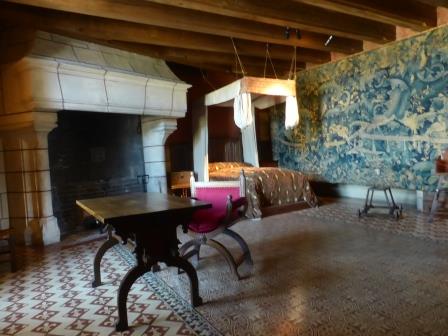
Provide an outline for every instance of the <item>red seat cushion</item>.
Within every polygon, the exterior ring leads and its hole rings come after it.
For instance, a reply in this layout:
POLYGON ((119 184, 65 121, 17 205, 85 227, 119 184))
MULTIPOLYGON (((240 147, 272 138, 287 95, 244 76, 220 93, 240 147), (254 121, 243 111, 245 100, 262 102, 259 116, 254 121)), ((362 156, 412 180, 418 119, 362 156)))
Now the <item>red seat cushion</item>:
POLYGON ((233 199, 239 199, 239 188, 231 187, 213 187, 209 188, 205 187, 200 187, 195 190, 197 199, 206 201, 212 204, 212 208, 209 209, 199 210, 194 213, 191 221, 188 226, 191 231, 198 233, 206 233, 211 232, 219 227, 226 215, 227 203, 227 196, 231 195, 233 199))
POLYGON ((224 219, 225 215, 221 209, 211 208, 209 209, 199 210, 194 213, 192 220, 189 224, 189 229, 197 233, 207 233, 212 231, 216 229, 221 225, 221 221, 224 219))

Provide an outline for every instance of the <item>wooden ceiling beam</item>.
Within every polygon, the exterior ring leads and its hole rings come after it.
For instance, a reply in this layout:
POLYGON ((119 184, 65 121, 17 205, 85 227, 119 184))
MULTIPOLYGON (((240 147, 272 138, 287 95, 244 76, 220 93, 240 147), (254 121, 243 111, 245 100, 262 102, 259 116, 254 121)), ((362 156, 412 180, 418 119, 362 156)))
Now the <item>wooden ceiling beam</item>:
MULTIPOLYGON (((0 50, 3 50, 0 53, 0 64, 4 64, 11 63, 17 61, 22 58, 29 53, 32 48, 35 37, 35 32, 34 30, 21 27, 12 26, 0 26, 0 50)), ((2 22, 3 25, 6 23, 2 22)))
POLYGON ((371 41, 377 43, 385 43, 395 40, 395 27, 391 25, 377 22, 369 19, 356 17, 349 15, 330 11, 305 4, 287 0, 277 0, 273 2, 262 0, 240 0, 236 1, 220 0, 145 0, 149 2, 173 6, 174 7, 206 12, 210 14, 225 15, 236 18, 255 21, 261 23, 302 29, 324 34, 333 35, 348 38, 371 41))
MULTIPOLYGON (((120 49, 151 57, 181 64, 190 65, 200 68, 241 74, 241 69, 232 55, 219 53, 168 47, 164 47, 137 43, 100 40, 101 39, 86 38, 75 33, 67 33, 66 36, 77 39, 83 38, 86 41, 114 48, 120 49)), ((242 57, 243 66, 247 74, 260 76, 264 70, 264 59, 253 57, 242 57)), ((290 66, 290 62, 275 60, 274 64, 276 72, 283 77, 289 72, 290 66)), ((304 69, 306 64, 297 61, 297 70, 304 69)), ((268 74, 273 72, 268 63, 267 72, 268 74)), ((64 31, 54 31, 54 33, 64 35, 64 31)))
POLYGON ((443 7, 447 7, 448 9, 448 0, 417 0, 420 2, 425 3, 431 6, 437 7, 438 6, 443 7))
POLYGON ((265 73, 264 68, 250 65, 245 68, 245 74, 242 73, 240 68, 239 68, 234 65, 233 66, 227 65, 220 65, 204 63, 188 63, 170 62, 175 63, 192 66, 199 69, 206 70, 210 70, 222 72, 236 75, 239 77, 246 75, 246 76, 263 77, 270 78, 289 79, 289 70, 281 69, 277 69, 275 74, 269 67, 265 73))
POLYGON ((348 54, 362 51, 362 41, 342 37, 334 38, 329 46, 324 46, 328 36, 322 34, 303 31, 300 39, 292 36, 288 40, 285 36, 285 31, 284 27, 219 15, 207 14, 192 10, 155 4, 144 1, 124 0, 120 1, 106 0, 78 0, 74 1, 58 0, 7 0, 8 2, 62 11, 130 22, 206 34, 222 36, 275 44, 302 47, 321 50, 342 52, 348 54))
MULTIPOLYGON (((156 27, 110 19, 106 19, 78 14, 65 13, 52 10, 40 9, 11 4, 0 4, 0 18, 5 22, 9 22, 49 32, 57 31, 61 32, 84 35, 93 39, 112 40, 127 42, 146 43, 160 46, 182 48, 234 54, 234 50, 230 38, 165 28, 156 27)), ((262 57, 266 56, 266 43, 234 39, 239 55, 262 57)), ((300 47, 296 49, 297 61, 302 62, 324 63, 330 61, 330 53, 300 47)), ((295 49, 291 46, 269 45, 269 53, 273 59, 291 60, 295 49)))
MULTIPOLYGON (((192 64, 190 63, 200 64, 204 63, 218 65, 228 65, 232 66, 236 64, 239 67, 238 61, 234 55, 225 53, 208 52, 197 50, 176 48, 126 42, 110 41, 106 41, 107 45, 111 47, 118 48, 161 59, 177 62, 183 64, 192 64)), ((260 57, 244 56, 240 56, 244 68, 248 66, 263 68, 265 65, 265 59, 260 57)), ((275 69, 289 70, 291 66, 291 62, 282 60, 273 60, 273 62, 275 69)), ((298 61, 297 66, 300 69, 305 67, 304 63, 298 61)), ((271 66, 268 60, 267 67, 271 67, 271 66)))
POLYGON ((392 25, 406 27, 418 31, 423 31, 431 27, 437 26, 437 16, 435 8, 412 0, 395 0, 391 1, 379 0, 359 0, 355 1, 349 0, 294 0, 295 2, 309 5, 336 12, 343 13, 392 25))

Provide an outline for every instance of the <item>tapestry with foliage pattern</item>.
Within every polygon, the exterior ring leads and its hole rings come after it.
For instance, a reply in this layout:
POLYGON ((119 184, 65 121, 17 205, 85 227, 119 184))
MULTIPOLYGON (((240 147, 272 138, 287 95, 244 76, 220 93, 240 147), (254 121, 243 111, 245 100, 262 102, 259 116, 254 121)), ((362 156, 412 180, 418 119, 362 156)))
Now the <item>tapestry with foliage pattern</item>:
POLYGON ((448 25, 420 35, 391 44, 385 47, 304 71, 298 74, 298 95, 300 114, 300 124, 292 130, 284 130, 284 109, 278 107, 272 111, 271 126, 274 156, 280 166, 298 170, 327 182, 366 185, 381 183, 400 188, 433 190, 437 182, 434 170, 434 160, 448 144, 447 120, 448 110, 448 25))

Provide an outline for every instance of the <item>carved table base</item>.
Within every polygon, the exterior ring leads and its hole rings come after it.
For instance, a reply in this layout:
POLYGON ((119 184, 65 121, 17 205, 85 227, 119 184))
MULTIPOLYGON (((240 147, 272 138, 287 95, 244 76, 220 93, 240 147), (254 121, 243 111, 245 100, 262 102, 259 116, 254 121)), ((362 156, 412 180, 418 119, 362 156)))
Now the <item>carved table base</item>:
POLYGON ((158 193, 136 193, 98 198, 87 200, 78 200, 77 204, 100 222, 108 226, 108 239, 99 247, 94 260, 94 276, 93 287, 101 285, 100 262, 106 251, 119 242, 112 234, 113 229, 125 245, 130 239, 136 243, 134 251, 137 261, 137 265, 130 269, 120 283, 117 300, 118 308, 118 320, 116 326, 116 331, 123 331, 128 329, 127 309, 127 296, 133 284, 139 277, 152 270, 158 270, 158 263, 162 262, 169 266, 173 266, 184 270, 190 281, 191 302, 194 307, 202 304, 202 300, 199 294, 197 273, 193 266, 186 260, 179 256, 177 233, 177 226, 182 225, 186 231, 186 224, 197 209, 210 208, 211 204, 199 201, 158 193))
MULTIPOLYGON (((190 282, 190 288, 191 302, 194 307, 202 304, 202 300, 199 295, 198 280, 196 271, 192 265, 186 260, 179 256, 178 241, 176 227, 175 223, 179 223, 181 217, 175 217, 167 213, 162 216, 153 218, 151 225, 142 225, 135 232, 135 238, 136 245, 134 253, 136 253, 137 265, 128 271, 120 284, 117 301, 118 309, 118 320, 116 327, 116 331, 123 331, 128 329, 127 310, 127 296, 132 285, 139 277, 152 270, 160 262, 164 263, 168 266, 176 267, 185 271, 189 278, 190 282)), ((128 226, 116 226, 116 233, 123 238, 124 243, 128 234, 128 226)))

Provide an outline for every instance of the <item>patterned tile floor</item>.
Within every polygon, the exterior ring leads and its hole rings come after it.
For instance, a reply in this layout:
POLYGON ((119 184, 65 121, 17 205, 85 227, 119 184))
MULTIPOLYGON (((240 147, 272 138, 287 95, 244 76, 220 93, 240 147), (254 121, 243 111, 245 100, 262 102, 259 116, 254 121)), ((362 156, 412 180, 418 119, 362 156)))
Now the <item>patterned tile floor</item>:
MULTIPOLYGON (((116 291, 118 287, 120 274, 124 274, 130 265, 116 250, 109 251, 102 265, 105 285, 91 289, 92 259, 100 241, 65 249, 52 249, 53 251, 43 254, 30 251, 26 254, 29 266, 14 274, 4 272, 0 277, 0 335, 120 335, 114 332, 114 325, 117 314, 116 309, 116 291)), ((124 335, 191 335, 195 334, 173 310, 153 292, 145 280, 141 278, 132 288, 128 301, 129 318, 134 327, 134 331, 124 333, 124 335)))
MULTIPOLYGON (((132 335, 301 335, 448 335, 448 220, 438 217, 433 224, 426 224, 426 216, 405 209, 403 218, 398 222, 380 214, 358 220, 356 213, 359 202, 344 202, 328 203, 317 209, 310 209, 269 217, 262 220, 241 222, 234 228, 248 240, 255 264, 253 268, 244 268, 249 277, 240 281, 234 279, 222 259, 212 250, 204 248, 198 269, 200 291, 205 303, 195 311, 181 297, 188 300, 188 281, 185 275, 177 275, 175 268, 164 269, 156 275, 150 273, 133 286, 128 304, 130 322, 133 326, 132 335)), ((29 250, 23 257, 29 265, 16 274, 6 272, 0 266, 0 335, 116 335, 113 327, 116 316, 115 298, 120 276, 129 268, 132 257, 127 249, 120 247, 107 252, 102 267, 106 284, 96 289, 91 288, 91 262, 99 241, 68 247, 51 248, 43 252, 29 250)))
MULTIPOLYGON (((240 222, 234 229, 249 241, 255 266, 247 271, 250 277, 239 281, 234 279, 223 261, 214 251, 204 248, 198 269, 202 297, 206 303, 197 309, 225 335, 448 335, 448 220, 439 217, 431 224, 426 223, 426 215, 405 209, 402 220, 397 221, 377 211, 372 211, 370 217, 359 219, 356 214, 361 202, 338 202, 325 205, 317 209, 310 209, 269 217, 259 221, 240 222)), ((165 269, 158 275, 182 294, 188 284, 185 277, 180 277, 171 269, 165 269)))

